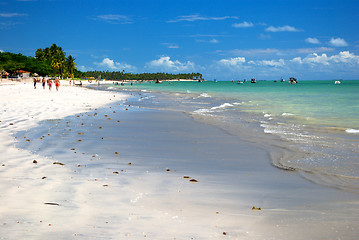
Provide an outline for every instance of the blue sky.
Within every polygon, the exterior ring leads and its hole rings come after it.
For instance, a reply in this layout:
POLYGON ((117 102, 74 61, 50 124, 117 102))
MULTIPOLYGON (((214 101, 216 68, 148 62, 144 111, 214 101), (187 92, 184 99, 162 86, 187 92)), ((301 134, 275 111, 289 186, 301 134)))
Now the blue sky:
POLYGON ((0 50, 34 56, 36 49, 49 47, 53 42, 62 47, 66 53, 74 56, 79 70, 101 70, 135 72, 201 72, 207 80, 217 79, 222 80, 241 79, 254 77, 258 79, 274 79, 294 77, 301 79, 359 79, 359 0, 292 0, 217 0, 97 0, 0 0, 0 50))

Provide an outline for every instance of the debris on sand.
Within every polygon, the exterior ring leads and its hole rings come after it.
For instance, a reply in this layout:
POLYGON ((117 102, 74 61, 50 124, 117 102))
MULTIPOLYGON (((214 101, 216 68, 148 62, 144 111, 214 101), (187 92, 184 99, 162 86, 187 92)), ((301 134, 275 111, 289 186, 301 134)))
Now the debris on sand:
POLYGON ((62 165, 60 166, 66 165, 60 162, 55 162, 52 164, 57 165, 62 165))
POLYGON ((47 202, 43 204, 48 205, 59 206, 59 204, 57 203, 47 202))

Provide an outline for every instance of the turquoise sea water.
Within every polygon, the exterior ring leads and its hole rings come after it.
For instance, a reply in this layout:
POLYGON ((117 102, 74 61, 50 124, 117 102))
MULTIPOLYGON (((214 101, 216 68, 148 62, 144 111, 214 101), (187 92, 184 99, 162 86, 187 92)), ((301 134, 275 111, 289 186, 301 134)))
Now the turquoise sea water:
POLYGON ((103 87, 117 91, 141 91, 142 97, 133 103, 143 107, 166 109, 184 112, 203 122, 217 125, 232 134, 245 138, 249 141, 263 144, 269 147, 274 165, 283 169, 297 170, 304 176, 314 182, 353 191, 359 191, 359 81, 355 80, 351 81, 347 80, 335 85, 333 81, 300 81, 297 85, 292 85, 287 82, 261 81, 254 83, 247 82, 240 84, 228 81, 183 82, 143 83, 125 84, 125 86, 112 85, 103 87))
POLYGON ((137 84, 131 87, 143 89, 172 92, 189 93, 205 93, 212 97, 232 98, 234 100, 246 102, 246 105, 241 109, 245 111, 259 113, 265 112, 265 113, 278 116, 287 113, 293 116, 303 123, 320 125, 338 128, 359 129, 359 81, 344 81, 339 85, 334 84, 334 81, 303 81, 295 85, 291 85, 286 82, 258 81, 255 85, 248 82, 241 84, 234 82, 221 81, 217 82, 206 81, 201 83, 193 82, 164 82, 160 84, 147 83, 137 84))

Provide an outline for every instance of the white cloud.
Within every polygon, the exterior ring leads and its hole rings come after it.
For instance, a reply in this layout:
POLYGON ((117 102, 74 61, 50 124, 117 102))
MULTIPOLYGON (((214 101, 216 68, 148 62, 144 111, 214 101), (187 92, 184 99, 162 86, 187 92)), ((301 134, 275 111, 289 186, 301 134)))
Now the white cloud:
POLYGON ((307 42, 313 44, 318 44, 321 42, 316 38, 308 38, 304 40, 307 42))
POLYGON ((296 28, 291 26, 285 25, 286 26, 281 26, 277 27, 271 26, 265 29, 265 31, 270 32, 297 32, 301 31, 297 29, 296 28))
POLYGON ((175 19, 167 21, 168 22, 180 22, 185 21, 190 22, 199 21, 207 21, 211 20, 214 21, 230 19, 237 19, 239 18, 235 16, 231 16, 215 17, 210 17, 202 16, 198 14, 195 14, 191 15, 179 16, 175 19))
POLYGON ((162 71, 175 72, 188 71, 192 71, 195 69, 195 65, 193 62, 189 61, 183 63, 177 60, 173 61, 167 56, 163 56, 158 59, 147 63, 145 67, 155 71, 162 71))
POLYGON ((319 53, 326 52, 330 52, 336 50, 333 48, 324 47, 320 47, 318 48, 300 48, 295 50, 295 53, 304 54, 309 54, 314 52, 319 53))
POLYGON ((301 58, 302 57, 296 57, 291 60, 290 61, 290 62, 300 64, 304 63, 303 62, 301 58))
POLYGON ((222 59, 217 62, 221 65, 228 66, 237 66, 242 64, 246 62, 246 61, 245 57, 235 57, 237 58, 223 59, 222 59))
POLYGON ((359 56, 356 55, 347 51, 343 51, 339 53, 340 54, 329 56, 324 53, 320 55, 316 53, 313 53, 302 59, 298 57, 292 59, 291 62, 302 64, 318 65, 325 65, 327 66, 335 64, 342 64, 359 65, 359 56))
POLYGON ((245 21, 241 23, 234 23, 232 26, 236 28, 247 28, 252 27, 255 25, 251 22, 247 22, 245 21))
POLYGON ((215 39, 217 38, 213 38, 209 40, 208 39, 204 40, 205 39, 197 39, 194 41, 201 43, 211 43, 215 44, 219 43, 219 40, 215 39))
POLYGON ((331 38, 330 42, 329 42, 332 46, 339 47, 343 47, 348 46, 347 42, 344 39, 340 38, 331 38))
POLYGON ((312 55, 307 57, 303 59, 303 63, 307 63, 311 64, 313 63, 317 63, 325 65, 329 65, 328 59, 329 60, 326 54, 324 53, 321 55, 316 54, 318 53, 313 53, 312 55))
POLYGON ((267 39, 271 39, 271 35, 267 34, 261 34, 260 33, 259 38, 264 40, 267 39))
POLYGON ((260 49, 262 48, 256 49, 237 49, 222 51, 217 49, 217 53, 235 55, 235 56, 254 57, 261 57, 265 56, 265 58, 276 56, 280 56, 282 57, 286 56, 287 58, 291 57, 295 57, 299 55, 306 55, 310 54, 314 52, 319 53, 331 52, 335 51, 335 48, 327 47, 318 47, 314 48, 298 48, 290 49, 292 48, 286 49, 266 48, 260 49))
POLYGON ((282 59, 278 59, 280 60, 261 60, 256 62, 257 66, 258 65, 273 67, 280 67, 285 65, 285 61, 282 59))
POLYGON ((348 63, 355 64, 359 64, 359 56, 355 55, 356 54, 351 53, 348 51, 343 51, 336 55, 332 56, 331 59, 332 60, 337 63, 341 62, 342 63, 348 63))
POLYGON ((177 44, 173 43, 162 43, 163 46, 164 44, 167 48, 174 49, 178 49, 179 47, 177 44))
POLYGON ((0 13, 0 17, 9 18, 16 17, 27 16, 27 14, 17 13, 0 13))
POLYGON ((116 71, 123 70, 129 71, 133 71, 137 68, 136 67, 128 64, 124 64, 119 62, 115 62, 115 61, 108 58, 104 58, 101 63, 94 63, 94 64, 104 68, 108 70, 112 70, 116 71))
POLYGON ((327 79, 342 78, 353 79, 353 76, 359 76, 359 55, 357 55, 348 51, 342 51, 336 54, 320 53, 315 53, 315 52, 303 57, 298 55, 291 58, 270 58, 264 59, 257 56, 251 57, 237 57, 222 59, 216 62, 208 69, 213 76, 218 76, 219 74, 225 79, 235 79, 239 77, 246 78, 251 77, 255 77, 259 79, 278 79, 281 75, 285 78, 289 77, 289 75, 297 77, 300 79, 327 79))
POLYGON ((276 54, 280 51, 277 49, 271 48, 267 48, 265 49, 234 49, 229 51, 230 54, 235 55, 255 56, 261 55, 276 54))
POLYGON ((79 66, 77 66, 77 68, 78 70, 83 72, 90 71, 90 69, 85 66, 81 65, 79 66))
POLYGON ((216 43, 220 42, 216 39, 214 38, 209 41, 211 43, 216 43))
POLYGON ((4 52, 1 48, 0 51, 0 53, 3 53, 4 52))
POLYGON ((109 14, 105 15, 100 15, 94 18, 94 20, 99 20, 104 21, 108 23, 115 24, 128 24, 133 23, 133 20, 127 16, 123 15, 112 14, 109 14))

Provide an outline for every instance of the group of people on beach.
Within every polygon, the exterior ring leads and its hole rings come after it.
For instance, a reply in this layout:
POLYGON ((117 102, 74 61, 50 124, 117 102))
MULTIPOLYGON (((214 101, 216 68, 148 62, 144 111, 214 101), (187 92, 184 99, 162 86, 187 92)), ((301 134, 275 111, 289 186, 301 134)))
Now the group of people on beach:
POLYGON ((42 78, 42 80, 38 79, 34 77, 33 80, 34 85, 34 89, 36 89, 36 86, 37 82, 41 82, 43 88, 44 90, 46 86, 46 82, 48 86, 50 91, 52 90, 52 87, 54 83, 57 91, 59 90, 60 82, 58 78, 56 78, 53 80, 50 78, 44 79, 46 78, 42 78))

